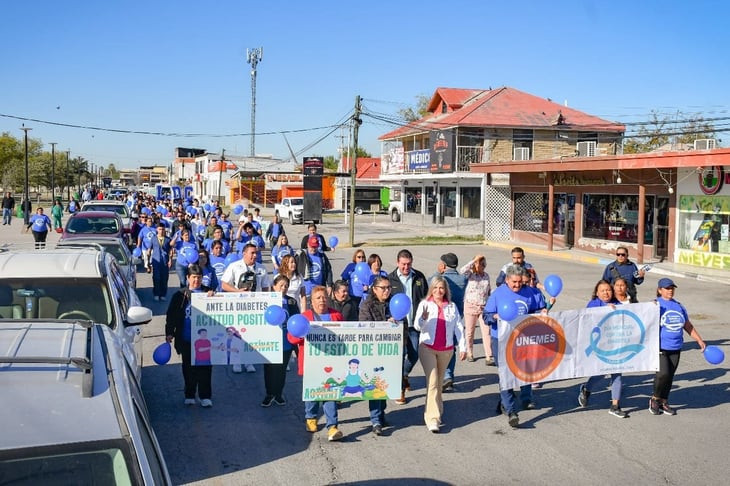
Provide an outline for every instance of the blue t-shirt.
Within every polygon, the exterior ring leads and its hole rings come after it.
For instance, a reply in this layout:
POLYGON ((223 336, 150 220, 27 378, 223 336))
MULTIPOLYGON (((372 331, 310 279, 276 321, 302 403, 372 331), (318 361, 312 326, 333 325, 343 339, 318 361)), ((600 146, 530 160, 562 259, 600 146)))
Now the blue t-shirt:
POLYGON ((685 323, 689 320, 687 312, 683 305, 675 300, 666 300, 657 296, 657 302, 660 307, 660 349, 670 351, 680 350, 683 344, 683 335, 685 323))
POLYGON ((590 300, 586 306, 586 308, 598 307, 607 306, 612 304, 615 305, 619 305, 620 303, 619 301, 614 298, 609 302, 607 303, 601 300, 601 299, 597 297, 590 300))
POLYGON ((222 279, 223 274, 227 266, 225 262, 225 256, 220 256, 210 255, 209 260, 210 265, 213 269, 215 271, 217 284, 215 290, 218 291, 220 290, 220 283, 222 279))
POLYGON ((277 266, 281 264, 281 260, 284 256, 289 255, 294 255, 294 251, 292 247, 288 245, 278 246, 279 245, 272 247, 271 253, 273 258, 276 262, 277 266))
POLYGON ((306 295, 311 295, 311 291, 313 287, 324 284, 324 274, 322 270, 323 262, 318 252, 314 254, 308 254, 311 262, 309 278, 304 280, 305 289, 306 295))
POLYGON ((497 326, 497 322, 493 317, 494 314, 498 314, 501 304, 507 300, 512 300, 516 304, 518 311, 518 315, 524 315, 537 312, 545 308, 545 303, 544 298, 538 297, 531 287, 523 287, 517 292, 513 292, 508 285, 501 285, 491 293, 483 312, 484 321, 490 325, 490 335, 494 338, 498 338, 497 326))
POLYGON ((32 231, 39 232, 47 232, 48 228, 51 224, 51 222, 47 215, 43 214, 36 214, 31 217, 29 221, 32 227, 32 231))

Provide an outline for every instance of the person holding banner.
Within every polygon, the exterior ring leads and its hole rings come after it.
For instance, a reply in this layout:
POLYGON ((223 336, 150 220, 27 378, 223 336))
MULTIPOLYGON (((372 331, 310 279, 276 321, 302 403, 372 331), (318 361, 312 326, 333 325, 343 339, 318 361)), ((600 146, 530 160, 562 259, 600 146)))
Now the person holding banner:
POLYGON ((192 331, 191 312, 191 293, 209 291, 212 296, 212 290, 202 286, 202 270, 200 266, 193 264, 188 269, 187 280, 188 284, 186 288, 180 289, 173 295, 167 310, 165 329, 166 341, 170 343, 174 342, 175 351, 182 356, 182 371, 184 382, 185 405, 195 405, 196 390, 202 407, 212 407, 212 387, 211 383, 212 371, 212 365, 193 366, 191 352, 192 331))
MULTIPOLYGON (((328 307, 327 302, 327 288, 319 285, 312 288, 311 296, 311 308, 301 313, 310 321, 344 321, 343 316, 337 311, 328 307)), ((337 401, 324 401, 322 407, 325 415, 329 441, 337 441, 343 438, 343 434, 338 428, 337 401)), ((317 424, 318 420, 319 406, 319 401, 304 401, 306 431, 313 433, 317 432, 318 428, 317 424)), ((287 333, 287 338, 290 343, 297 346, 298 368, 299 376, 303 375, 304 369, 304 337, 300 338, 287 333)))
POLYGON ((630 297, 628 294, 628 282, 622 277, 615 279, 613 283, 613 290, 615 299, 622 304, 627 304, 631 303, 630 297))
MULTIPOLYGON (((285 405, 286 401, 283 397, 283 391, 286 380, 286 369, 293 351, 293 345, 287 340, 287 328, 286 319, 282 325, 283 337, 283 358, 282 363, 264 363, 264 379, 266 394, 264 399, 261 404, 262 407, 268 407, 274 404, 281 406, 285 405)), ((286 276, 279 274, 274 278, 273 285, 273 291, 282 293, 282 308, 285 310, 287 318, 300 313, 296 300, 287 295, 289 280, 286 276)))
MULTIPOLYGON (((490 324, 491 330, 491 340, 493 355, 496 361, 496 365, 499 366, 498 324, 501 320, 499 313, 510 300, 517 308, 519 316, 543 311, 547 306, 541 293, 536 293, 529 289, 523 287, 523 277, 530 275, 526 268, 518 264, 506 266, 504 283, 494 290, 486 303, 483 315, 484 320, 490 324)), ((519 417, 516 409, 514 389, 502 390, 500 386, 500 401, 497 408, 497 414, 502 413, 508 416, 508 422, 511 427, 517 427, 519 423, 519 417)), ((528 384, 520 387, 520 398, 523 409, 534 409, 535 405, 532 399, 532 386, 528 384)))
POLYGON ((675 415, 676 411, 668 403, 668 398, 672 385, 674 376, 679 363, 683 339, 683 331, 687 332, 698 344, 702 352, 706 349, 706 344, 696 329, 690 321, 686 308, 673 298, 677 285, 669 278, 663 278, 658 281, 657 297, 656 301, 660 307, 660 367, 654 378, 652 396, 649 401, 649 410, 654 415, 675 415))
MULTIPOLYGON (((596 285, 593 292, 591 300, 587 304, 586 308, 609 306, 613 308, 617 305, 621 304, 614 296, 613 289, 610 283, 605 280, 600 280, 596 285)), ((621 410, 619 403, 621 397, 622 385, 622 373, 611 373, 611 406, 609 409, 609 414, 621 418, 627 418, 628 414, 621 410)), ((584 408, 588 406, 588 401, 592 388, 602 379, 604 375, 597 375, 589 378, 584 384, 580 386, 578 398, 579 405, 584 408)))
MULTIPOLYGON (((391 315, 389 307, 389 301, 392 288, 389 280, 387 276, 377 276, 372 283, 368 296, 362 304, 359 310, 359 321, 366 321, 380 322, 384 321, 395 321, 391 315)), ((369 400, 368 403, 373 434, 378 436, 382 435, 382 428, 387 425, 385 418, 385 411, 387 404, 387 400, 369 400)))
POLYGON ((462 318, 455 303, 451 301, 449 286, 445 278, 439 275, 433 277, 426 297, 420 302, 416 311, 414 327, 419 333, 419 355, 427 383, 427 393, 424 418, 428 430, 434 433, 438 433, 442 424, 443 404, 442 392, 444 375, 450 360, 454 352, 455 344, 459 349, 459 358, 462 362, 466 357, 466 349, 463 324, 462 318))

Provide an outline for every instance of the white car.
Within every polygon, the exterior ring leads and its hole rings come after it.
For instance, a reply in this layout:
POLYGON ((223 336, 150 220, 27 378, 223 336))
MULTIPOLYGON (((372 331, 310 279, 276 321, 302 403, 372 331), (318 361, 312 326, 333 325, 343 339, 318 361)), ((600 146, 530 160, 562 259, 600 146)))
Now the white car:
POLYGON ((134 257, 125 242, 120 239, 115 237, 97 236, 91 237, 79 237, 66 240, 62 240, 57 243, 56 248, 94 248, 101 251, 104 251, 112 255, 123 274, 133 289, 136 289, 137 279, 136 270, 136 266, 140 263, 140 259, 134 257))
POLYGON ((7 319, 83 319, 106 325, 111 328, 123 344, 123 351, 137 378, 141 378, 142 354, 142 342, 141 331, 138 326, 150 322, 152 318, 152 310, 141 306, 140 300, 111 255, 94 249, 56 249, 41 252, 30 250, 0 251, 0 317, 7 319))

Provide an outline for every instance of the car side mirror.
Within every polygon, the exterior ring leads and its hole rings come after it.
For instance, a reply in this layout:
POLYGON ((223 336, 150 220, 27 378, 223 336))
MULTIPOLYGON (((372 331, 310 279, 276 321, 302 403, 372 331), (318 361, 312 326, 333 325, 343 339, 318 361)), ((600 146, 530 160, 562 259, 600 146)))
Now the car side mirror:
POLYGON ((153 315, 152 311, 148 308, 140 306, 131 306, 128 310, 126 318, 124 322, 125 327, 141 325, 149 323, 152 319, 153 315))

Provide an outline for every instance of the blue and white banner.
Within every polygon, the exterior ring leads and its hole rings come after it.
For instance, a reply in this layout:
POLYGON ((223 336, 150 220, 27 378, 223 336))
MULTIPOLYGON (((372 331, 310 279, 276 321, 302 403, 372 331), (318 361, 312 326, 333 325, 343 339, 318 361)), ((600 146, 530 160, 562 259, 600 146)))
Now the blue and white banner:
POLYGON ((430 149, 424 149, 422 150, 418 150, 406 152, 408 164, 408 171, 423 170, 430 170, 430 156, 431 152, 430 149))
POLYGON ((612 306, 558 312, 547 315, 533 315, 521 316, 510 322, 499 321, 499 372, 501 389, 509 389, 526 384, 544 381, 552 381, 613 373, 644 372, 656 372, 659 367, 659 308, 654 302, 612 306))

